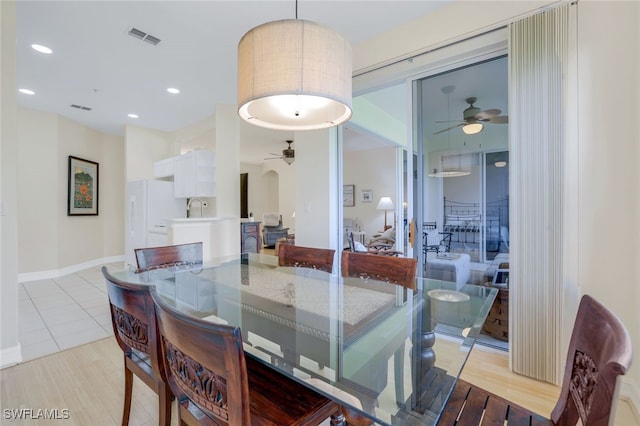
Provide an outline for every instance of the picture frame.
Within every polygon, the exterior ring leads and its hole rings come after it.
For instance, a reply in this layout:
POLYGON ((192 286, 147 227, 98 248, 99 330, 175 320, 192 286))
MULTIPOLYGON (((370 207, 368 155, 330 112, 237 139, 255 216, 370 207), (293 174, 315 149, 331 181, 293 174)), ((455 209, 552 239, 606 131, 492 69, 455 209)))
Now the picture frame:
POLYGON ((99 163, 73 156, 68 156, 68 185, 67 216, 77 216, 98 215, 98 210, 99 196, 98 192, 99 184, 99 163))
POLYGON ((364 203, 371 203, 373 200, 373 191, 368 189, 366 189, 361 191, 361 202, 364 203))
POLYGON ((343 185, 343 207, 354 207, 355 205, 355 185, 343 185))

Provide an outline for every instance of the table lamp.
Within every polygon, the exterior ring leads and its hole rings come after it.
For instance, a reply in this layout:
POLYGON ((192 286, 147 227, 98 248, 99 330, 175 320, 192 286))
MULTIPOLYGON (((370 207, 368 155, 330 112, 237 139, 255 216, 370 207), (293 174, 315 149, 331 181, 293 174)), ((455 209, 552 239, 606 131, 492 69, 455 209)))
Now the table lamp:
POLYGON ((392 210, 394 209, 394 205, 390 197, 381 197, 381 198, 376 208, 376 209, 385 211, 385 216, 384 229, 382 230, 386 230, 392 226, 387 226, 387 210, 392 210))

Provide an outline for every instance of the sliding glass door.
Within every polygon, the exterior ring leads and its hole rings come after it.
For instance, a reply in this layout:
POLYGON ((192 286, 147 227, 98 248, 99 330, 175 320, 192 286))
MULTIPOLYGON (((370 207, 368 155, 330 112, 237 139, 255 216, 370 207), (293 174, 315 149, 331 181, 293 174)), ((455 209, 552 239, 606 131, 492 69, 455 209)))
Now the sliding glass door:
POLYGON ((497 58, 427 76, 414 83, 414 105, 416 109, 416 149, 419 159, 417 225, 422 234, 422 260, 427 272, 429 262, 469 257, 470 262, 478 264, 469 280, 476 284, 484 280, 482 264, 491 262, 499 253, 509 253, 509 186, 507 84, 507 57, 503 56, 497 58))

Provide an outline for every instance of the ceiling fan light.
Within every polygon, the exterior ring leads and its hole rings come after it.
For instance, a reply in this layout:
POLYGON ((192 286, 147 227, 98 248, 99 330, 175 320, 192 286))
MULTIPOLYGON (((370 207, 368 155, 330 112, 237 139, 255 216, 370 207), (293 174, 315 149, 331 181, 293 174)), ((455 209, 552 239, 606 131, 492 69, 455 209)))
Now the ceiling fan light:
POLYGON ((277 130, 312 130, 332 127, 348 121, 352 114, 352 49, 350 43, 340 34, 310 21, 295 19, 287 19, 265 23, 250 30, 241 39, 238 46, 238 115, 250 124, 277 130))
POLYGON ((506 161, 497 161, 494 163, 495 167, 500 168, 504 167, 508 164, 507 163, 506 161))
POLYGON ((464 125, 462 129, 465 134, 471 135, 479 133, 483 130, 483 126, 484 127, 482 123, 474 122, 476 123, 471 123, 464 125))
POLYGON ((293 157, 289 157, 283 156, 283 161, 289 165, 291 165, 295 160, 295 158, 293 157))

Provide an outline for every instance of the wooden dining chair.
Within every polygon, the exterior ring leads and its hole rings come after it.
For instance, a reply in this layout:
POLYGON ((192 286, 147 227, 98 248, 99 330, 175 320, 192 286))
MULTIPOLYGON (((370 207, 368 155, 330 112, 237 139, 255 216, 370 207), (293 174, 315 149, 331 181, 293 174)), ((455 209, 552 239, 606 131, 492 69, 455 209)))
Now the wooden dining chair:
POLYGON ((179 424, 195 424, 244 426, 253 425, 316 425, 338 412, 337 404, 293 380, 262 364, 244 353, 240 327, 210 322, 186 315, 166 304, 154 289, 152 293, 161 339, 162 360, 166 370, 169 384, 178 401, 179 424))
POLYGON ((298 246, 287 244, 280 244, 278 251, 278 262, 279 266, 292 266, 316 269, 332 273, 335 250, 331 249, 314 248, 298 246))
POLYGON ((358 277, 388 282, 395 284, 414 290, 416 289, 416 279, 417 259, 387 256, 374 256, 367 254, 347 251, 343 251, 341 261, 341 272, 343 277, 358 277))
POLYGON ((160 350, 153 301, 150 294, 150 290, 153 286, 129 283, 121 281, 111 275, 106 267, 102 267, 102 272, 105 278, 109 300, 114 335, 118 344, 123 351, 125 379, 124 386, 124 399, 122 419, 122 425, 128 425, 131 406, 133 379, 134 374, 159 396, 159 411, 158 416, 160 425, 171 425, 171 402, 172 394, 166 382, 164 367, 159 358, 160 350))
POLYGON ((203 259, 203 253, 202 242, 190 243, 177 245, 143 248, 134 249, 138 267, 137 272, 142 272, 157 268, 188 265, 202 265, 203 259))
POLYGON ((454 389, 441 417, 440 424, 479 425, 481 417, 485 419, 482 424, 489 424, 522 425, 540 425, 547 424, 569 426, 580 424, 584 426, 608 426, 616 393, 616 381, 618 376, 625 374, 631 363, 632 349, 630 337, 624 326, 616 316, 600 303, 588 295, 584 295, 581 300, 574 325, 568 350, 561 392, 550 419, 546 419, 524 408, 469 383, 459 380, 454 389))

